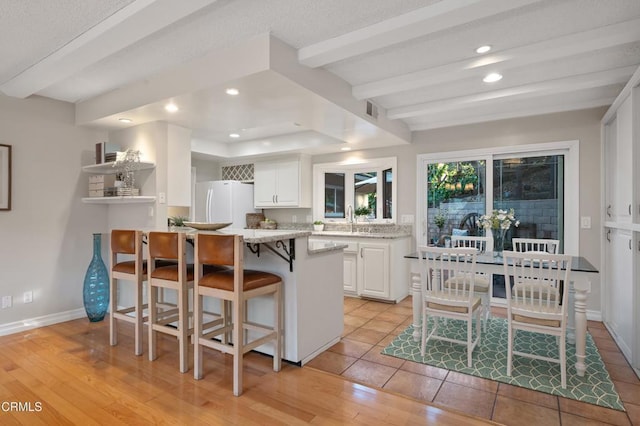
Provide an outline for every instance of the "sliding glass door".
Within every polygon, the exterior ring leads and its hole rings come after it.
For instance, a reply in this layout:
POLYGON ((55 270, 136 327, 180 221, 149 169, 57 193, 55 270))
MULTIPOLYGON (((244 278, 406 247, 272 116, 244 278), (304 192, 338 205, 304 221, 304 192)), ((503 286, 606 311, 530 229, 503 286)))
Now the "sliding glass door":
POLYGON ((542 155, 540 156, 509 156, 504 158, 496 157, 493 161, 493 208, 506 210, 513 209, 520 224, 517 228, 512 227, 508 232, 505 239, 505 249, 509 250, 512 246, 511 241, 512 237, 531 238, 556 239, 560 241, 560 250, 563 250, 564 228, 564 155, 542 155))

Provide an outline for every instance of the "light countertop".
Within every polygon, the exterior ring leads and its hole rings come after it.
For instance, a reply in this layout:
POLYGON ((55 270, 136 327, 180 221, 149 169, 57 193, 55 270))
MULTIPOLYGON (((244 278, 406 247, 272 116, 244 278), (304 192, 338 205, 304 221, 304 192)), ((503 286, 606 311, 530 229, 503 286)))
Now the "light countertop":
POLYGON ((347 237, 362 238, 393 239, 400 238, 409 237, 412 235, 410 233, 402 232, 360 232, 338 231, 330 231, 315 231, 311 233, 313 237, 347 237))
POLYGON ((308 254, 315 254, 319 253, 332 251, 337 250, 341 250, 347 248, 347 244, 331 242, 327 241, 317 241, 309 240, 308 247, 308 254))

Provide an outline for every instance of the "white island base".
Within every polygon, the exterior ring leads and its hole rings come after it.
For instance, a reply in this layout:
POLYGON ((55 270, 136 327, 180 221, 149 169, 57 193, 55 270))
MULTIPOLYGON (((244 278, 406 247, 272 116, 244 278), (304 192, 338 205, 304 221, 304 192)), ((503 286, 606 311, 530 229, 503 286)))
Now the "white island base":
MULTIPOLYGON (((285 360, 303 365, 339 341, 344 328, 343 309, 343 249, 309 251, 308 236, 295 238, 295 258, 292 271, 286 261, 261 245, 259 257, 245 246, 244 258, 245 268, 275 273, 282 277, 284 285, 284 347, 283 356, 285 360)), ((273 300, 270 295, 249 300, 248 320, 273 325, 273 300)), ((254 350, 273 355, 273 343, 267 343, 254 350)), ((289 240, 283 239, 284 244, 288 248, 289 240)), ((275 248, 276 242, 266 243, 275 248)))

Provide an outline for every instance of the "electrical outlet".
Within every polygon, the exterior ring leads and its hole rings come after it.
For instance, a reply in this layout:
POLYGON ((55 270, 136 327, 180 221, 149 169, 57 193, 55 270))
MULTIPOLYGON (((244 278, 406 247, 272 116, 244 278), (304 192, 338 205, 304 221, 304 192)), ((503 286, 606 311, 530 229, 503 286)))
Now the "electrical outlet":
POLYGON ((12 306, 12 297, 10 296, 3 296, 2 299, 2 309, 9 308, 12 306))
POLYGON ((582 216, 581 219, 581 228, 584 229, 591 229, 591 217, 589 216, 582 216))
POLYGON ((162 192, 161 191, 158 195, 158 202, 161 204, 165 204, 166 202, 166 193, 162 192))
POLYGON ((296 215, 292 215, 292 223, 297 223, 297 217, 296 215))
POLYGON ((32 303, 33 301, 33 292, 31 291, 27 291, 23 293, 23 303, 32 303))

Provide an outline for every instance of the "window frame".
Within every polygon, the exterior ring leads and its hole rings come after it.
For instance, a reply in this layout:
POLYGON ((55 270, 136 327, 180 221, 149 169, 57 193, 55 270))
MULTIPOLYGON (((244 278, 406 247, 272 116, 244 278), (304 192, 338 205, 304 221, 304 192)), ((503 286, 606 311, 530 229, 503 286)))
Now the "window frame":
POLYGON ((379 201, 383 199, 384 186, 382 181, 385 169, 392 169, 392 186, 391 195, 392 205, 391 212, 392 218, 383 218, 383 202, 376 202, 376 219, 367 219, 367 223, 397 223, 397 157, 383 157, 385 158, 361 159, 363 160, 313 164, 313 220, 329 223, 348 223, 347 218, 324 218, 325 173, 345 173, 345 209, 350 204, 355 210, 354 201, 355 190, 354 183, 354 174, 360 172, 376 172, 377 179, 376 192, 379 201))
POLYGON ((485 209, 489 213, 493 208, 493 161, 506 158, 513 157, 552 155, 565 155, 565 185, 563 193, 564 211, 564 252, 575 256, 579 255, 579 140, 574 140, 566 141, 477 149, 473 150, 453 151, 417 155, 416 214, 418 220, 416 226, 416 246, 428 244, 427 209, 428 172, 427 165, 436 162, 476 161, 485 159, 486 165, 485 209))

